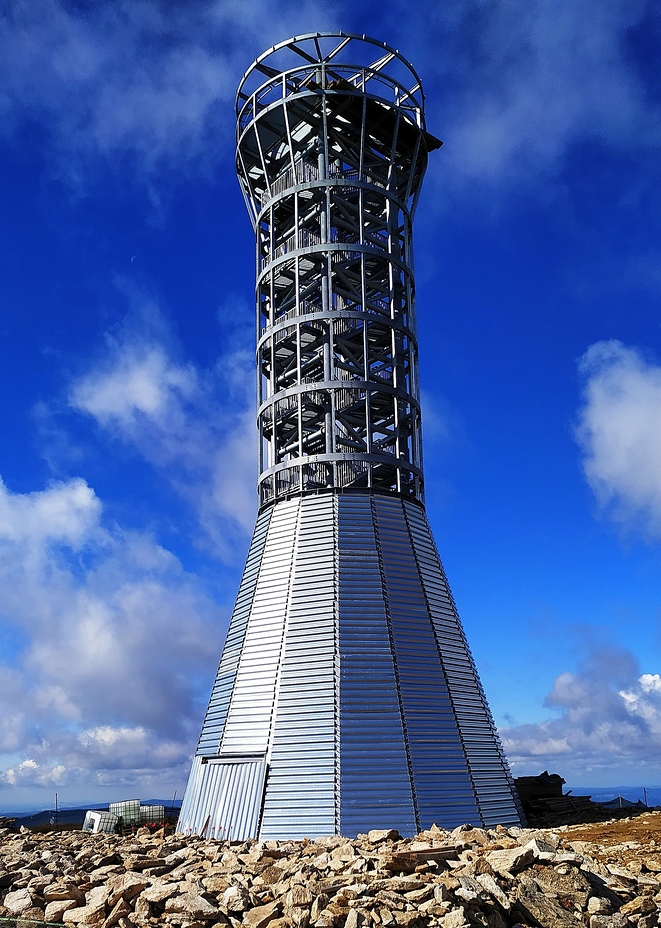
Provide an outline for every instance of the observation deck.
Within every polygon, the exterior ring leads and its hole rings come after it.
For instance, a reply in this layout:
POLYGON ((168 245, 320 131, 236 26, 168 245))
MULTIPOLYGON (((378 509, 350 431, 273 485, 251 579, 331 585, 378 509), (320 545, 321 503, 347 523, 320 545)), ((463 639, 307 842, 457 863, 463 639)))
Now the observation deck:
POLYGON ((442 144, 425 130, 423 90, 415 70, 395 49, 364 36, 318 33, 297 37, 272 48, 255 61, 242 80, 237 95, 237 171, 257 238, 257 337, 260 506, 294 495, 324 492, 382 492, 423 501, 423 481, 412 243, 412 221, 429 152, 442 144))

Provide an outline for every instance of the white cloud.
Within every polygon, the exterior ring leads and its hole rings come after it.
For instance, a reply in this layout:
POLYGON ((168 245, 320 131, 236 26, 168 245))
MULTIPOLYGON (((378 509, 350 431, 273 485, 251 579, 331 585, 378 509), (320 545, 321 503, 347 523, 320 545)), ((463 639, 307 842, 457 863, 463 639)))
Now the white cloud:
POLYGON ((598 501, 611 518, 624 525, 638 528, 651 537, 661 537, 661 367, 643 356, 639 350, 613 340, 599 342, 591 346, 579 362, 579 369, 585 380, 583 399, 576 434, 583 456, 584 473, 598 501))
POLYGON ((567 779, 583 783, 603 777, 610 780, 641 775, 658 779, 661 769, 661 679, 658 674, 640 673, 632 655, 627 651, 599 646, 575 673, 564 672, 558 676, 544 704, 560 713, 559 717, 545 722, 517 726, 501 730, 505 750, 515 775, 534 774, 544 769, 557 769, 567 779))
POLYGON ((116 425, 127 431, 139 428, 141 417, 153 419, 163 423, 182 400, 188 399, 197 389, 196 375, 191 367, 177 367, 166 358, 162 346, 128 345, 123 352, 117 354, 107 367, 83 378, 75 384, 71 397, 71 404, 92 414, 104 426, 116 425))
POLYGON ((560 5, 552 0, 513 0, 504 4, 487 0, 458 0, 443 4, 423 2, 416 7, 420 15, 402 20, 399 7, 384 12, 390 35, 397 35, 396 44, 414 61, 426 87, 429 130, 446 141, 441 153, 433 156, 434 167, 428 180, 441 204, 457 194, 480 197, 481 213, 487 214, 492 203, 483 201, 486 191, 500 195, 522 187, 533 189, 536 196, 547 198, 549 182, 557 178, 572 147, 583 141, 596 141, 610 149, 635 151, 639 161, 645 149, 654 157, 661 134, 661 115, 651 92, 655 64, 636 60, 630 31, 643 25, 647 5, 618 0, 582 0, 560 5), (425 37, 421 42, 418 27, 425 16, 425 37))
POLYGON ((661 740, 661 675, 645 673, 640 676, 637 687, 627 690, 621 690, 619 694, 625 702, 627 710, 631 715, 639 717, 646 723, 657 738, 661 740))
POLYGON ((230 312, 240 319, 250 319, 252 311, 231 301, 222 314, 222 349, 214 370, 204 371, 174 360, 165 325, 152 306, 149 311, 150 323, 146 326, 127 325, 107 343, 102 357, 70 387, 69 406, 94 418, 105 434, 129 446, 160 471, 191 506, 198 522, 218 556, 234 564, 238 550, 253 527, 256 509, 256 432, 254 402, 254 355, 251 344, 254 337, 252 329, 234 320, 227 322, 230 312))
MULTIPOLYGON (((165 158, 198 156, 216 104, 222 100, 229 112, 233 92, 230 62, 226 51, 215 54, 213 47, 201 47, 195 30, 205 28, 198 15, 183 16, 176 4, 165 6, 143 0, 96 5, 92 10, 69 10, 57 0, 15 0, 0 41, 5 115, 15 119, 34 118, 49 125, 54 143, 65 152, 113 154, 123 151, 133 152, 148 167, 165 158)), ((229 128, 225 117, 222 128, 229 128)))
POLYGON ((19 495, 9 494, 0 477, 0 544, 4 540, 29 543, 37 539, 44 541, 65 543, 75 549, 81 544, 98 521, 100 510, 100 503, 93 491, 83 479, 77 478, 64 483, 55 481, 48 490, 19 495))
MULTIPOLYGON (((29 707, 24 700, 24 688, 22 676, 17 670, 0 662, 0 705, 3 709, 0 713, 0 754, 15 752, 21 747, 26 726, 29 707)), ((3 611, 0 605, 0 616, 3 611)))
POLYGON ((159 165, 216 164, 221 149, 229 154, 234 139, 233 104, 236 85, 251 59, 268 46, 292 33, 324 28, 333 16, 321 3, 254 0, 248 3, 222 0, 194 4, 148 0, 127 0, 73 7, 56 0, 13 0, 0 32, 0 111, 8 128, 27 120, 44 124, 59 155, 61 170, 73 179, 90 166, 83 160, 94 154, 113 157, 127 155, 149 174, 159 165))
POLYGON ((225 627, 220 611, 204 592, 198 579, 184 571, 176 558, 146 534, 125 532, 104 522, 101 503, 85 482, 75 478, 34 494, 14 494, 0 483, 0 612, 5 628, 15 631, 16 647, 0 658, 0 754, 19 754, 20 762, 10 764, 0 779, 7 785, 115 782, 143 782, 166 770, 183 781, 188 756, 194 744, 225 627))

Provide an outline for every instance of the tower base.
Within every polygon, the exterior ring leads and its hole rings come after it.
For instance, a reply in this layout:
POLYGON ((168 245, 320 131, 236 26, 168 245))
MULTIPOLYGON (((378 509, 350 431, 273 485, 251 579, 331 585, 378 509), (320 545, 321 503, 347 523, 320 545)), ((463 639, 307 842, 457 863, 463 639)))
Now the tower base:
POLYGON ((406 837, 431 826, 519 824, 522 819, 511 776, 422 506, 396 497, 346 494, 310 496, 280 502, 259 514, 231 623, 180 814, 178 831, 234 840, 311 838, 338 833, 351 837, 374 828, 395 828, 406 837))

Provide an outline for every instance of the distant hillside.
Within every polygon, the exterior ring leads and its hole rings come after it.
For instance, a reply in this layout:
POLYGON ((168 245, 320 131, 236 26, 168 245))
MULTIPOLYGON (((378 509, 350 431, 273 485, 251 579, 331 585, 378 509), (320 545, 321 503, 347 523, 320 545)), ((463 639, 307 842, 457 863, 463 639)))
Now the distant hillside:
MULTIPOLYGON (((7 812, 2 814, 15 819, 17 826, 33 827, 39 825, 54 823, 55 810, 43 810, 34 813, 24 814, 7 812)), ((108 810, 108 803, 103 803, 71 808, 62 808, 58 810, 58 819, 61 824, 65 823, 82 825, 87 811, 91 810, 108 810)), ((173 805, 172 800, 154 799, 142 800, 142 805, 163 805, 167 816, 170 812, 170 808, 174 810, 174 814, 178 814, 181 806, 181 800, 176 800, 173 805)))
MULTIPOLYGON (((594 802, 607 802, 620 796, 628 800, 635 802, 639 800, 645 802, 644 788, 635 786, 592 787, 588 786, 572 786, 568 784, 563 788, 566 794, 569 790, 576 795, 590 795, 594 802)), ((661 786, 656 786, 646 787, 647 806, 661 806, 661 786)))

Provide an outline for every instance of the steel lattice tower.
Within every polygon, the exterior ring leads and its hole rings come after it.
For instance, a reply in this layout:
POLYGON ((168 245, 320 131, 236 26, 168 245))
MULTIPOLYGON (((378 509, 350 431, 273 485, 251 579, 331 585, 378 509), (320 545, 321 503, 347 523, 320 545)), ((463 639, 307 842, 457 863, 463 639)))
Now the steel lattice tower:
POLYGON ((310 837, 392 826, 407 835, 432 825, 520 823, 512 780, 430 531, 424 509, 412 247, 412 219, 429 153, 442 144, 425 130, 422 87, 415 71, 398 52, 369 38, 344 34, 313 34, 286 41, 260 56, 243 78, 237 96, 237 171, 257 237, 257 340, 260 509, 240 589, 180 815, 178 830, 234 839, 310 837))

